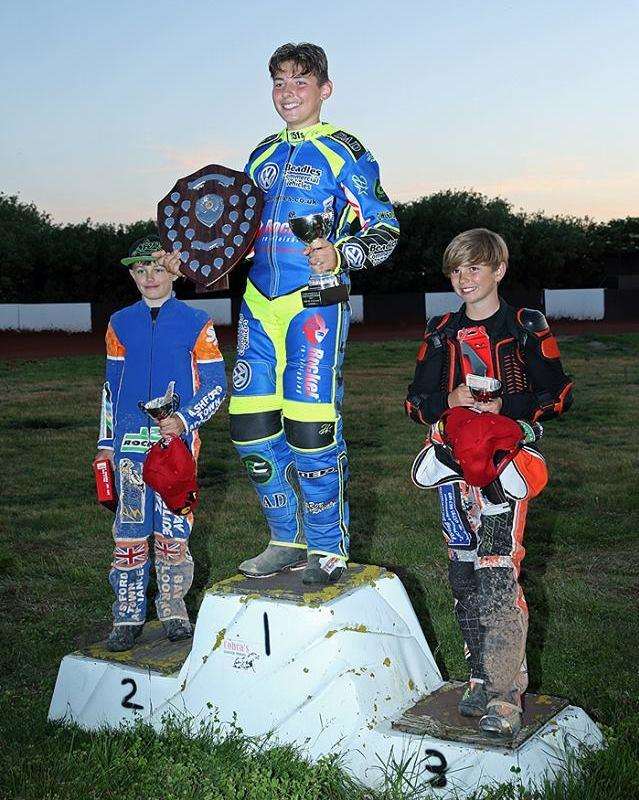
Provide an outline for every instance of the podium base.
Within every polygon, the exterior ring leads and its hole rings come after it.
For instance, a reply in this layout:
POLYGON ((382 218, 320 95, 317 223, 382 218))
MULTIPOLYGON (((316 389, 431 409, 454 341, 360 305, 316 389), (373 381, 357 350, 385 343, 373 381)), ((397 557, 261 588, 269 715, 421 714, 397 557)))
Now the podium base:
POLYGON ((376 566, 351 564, 338 583, 310 593, 301 582, 301 573, 286 573, 263 580, 237 575, 209 587, 203 600, 192 640, 168 643, 159 622, 148 623, 132 651, 111 654, 101 642, 65 657, 61 663, 48 718, 72 721, 84 728, 117 727, 140 718, 160 729, 167 714, 192 720, 235 721, 247 736, 273 734, 277 740, 296 743, 312 760, 333 751, 344 753, 343 765, 366 784, 374 787, 382 781, 380 766, 410 762, 414 785, 429 785, 436 797, 470 794, 483 784, 515 780, 528 787, 565 768, 567 756, 583 745, 601 746, 601 733, 583 711, 555 699, 529 696, 530 723, 525 721, 522 736, 508 746, 483 738, 476 729, 476 721, 455 717, 459 685, 444 683, 400 580, 394 574, 376 566))

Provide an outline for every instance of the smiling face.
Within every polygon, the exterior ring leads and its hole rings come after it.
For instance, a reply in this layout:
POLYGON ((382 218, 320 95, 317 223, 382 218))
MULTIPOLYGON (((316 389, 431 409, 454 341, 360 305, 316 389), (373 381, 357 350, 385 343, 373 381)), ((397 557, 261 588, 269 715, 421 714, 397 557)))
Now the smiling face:
POLYGON ((495 268, 486 264, 469 264, 456 267, 451 270, 450 275, 453 290, 466 304, 466 314, 471 319, 484 319, 496 312, 499 308, 498 286, 506 271, 506 265, 502 262, 495 268))
POLYGON ((144 263, 140 262, 132 266, 129 271, 142 297, 152 304, 158 305, 171 296, 173 283, 177 276, 171 274, 163 267, 153 262, 144 263))
POLYGON ((287 129, 292 130, 299 130, 313 125, 319 122, 322 103, 332 92, 332 85, 329 80, 320 85, 316 76, 310 73, 302 74, 298 65, 291 61, 285 61, 273 76, 273 87, 272 96, 274 105, 277 112, 286 123, 287 129))

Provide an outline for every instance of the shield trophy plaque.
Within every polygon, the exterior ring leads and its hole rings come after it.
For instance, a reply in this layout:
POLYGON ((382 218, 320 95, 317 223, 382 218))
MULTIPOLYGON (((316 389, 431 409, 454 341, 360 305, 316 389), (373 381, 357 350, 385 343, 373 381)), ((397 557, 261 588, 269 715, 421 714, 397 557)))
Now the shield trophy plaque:
POLYGON ((158 229, 161 242, 166 251, 181 251, 181 273, 196 283, 199 290, 221 291, 228 288, 228 274, 250 251, 260 223, 263 201, 262 193, 246 174, 220 165, 210 164, 178 180, 170 191, 158 204, 158 229))

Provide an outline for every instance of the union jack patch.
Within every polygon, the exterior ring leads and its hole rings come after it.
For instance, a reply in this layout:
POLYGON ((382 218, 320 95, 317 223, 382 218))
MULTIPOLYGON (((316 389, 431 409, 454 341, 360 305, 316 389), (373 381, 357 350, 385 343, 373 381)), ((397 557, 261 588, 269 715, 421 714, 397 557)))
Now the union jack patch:
POLYGON ((175 564, 180 563, 185 560, 185 556, 187 544, 185 540, 181 539, 169 539, 155 534, 155 546, 154 544, 156 558, 162 561, 175 564))
POLYGON ((148 545, 146 540, 136 543, 128 543, 116 544, 114 549, 113 564, 113 568, 126 570, 130 570, 144 565, 148 557, 148 545))

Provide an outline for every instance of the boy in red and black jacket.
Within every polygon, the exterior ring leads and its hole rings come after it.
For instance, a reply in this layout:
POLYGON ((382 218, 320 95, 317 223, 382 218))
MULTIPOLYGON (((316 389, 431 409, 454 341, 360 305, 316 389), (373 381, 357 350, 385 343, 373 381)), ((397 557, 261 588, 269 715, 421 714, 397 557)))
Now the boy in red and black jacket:
MULTIPOLYGON (((444 428, 451 414, 466 417, 465 422, 478 422, 471 413, 447 410, 461 407, 482 414, 502 415, 497 419, 484 417, 481 422, 509 428, 516 419, 522 426, 522 442, 535 440, 534 423, 565 413, 572 403, 572 383, 563 370, 557 343, 541 311, 523 308, 516 310, 499 298, 498 287, 508 268, 508 249, 502 237, 485 229, 473 229, 456 236, 445 251, 442 271, 450 278, 454 292, 465 301, 459 311, 430 319, 417 358, 416 372, 405 403, 406 413, 419 424, 432 425, 430 444, 433 468, 424 468, 420 485, 439 488, 443 531, 449 554, 449 579, 470 669, 470 681, 458 708, 463 715, 480 717, 480 729, 490 736, 513 737, 521 725, 521 697, 527 686, 525 649, 528 609, 518 579, 524 553, 523 538, 528 500, 541 490, 548 479, 544 459, 533 446, 518 447, 509 478, 497 477, 485 486, 469 484, 465 469, 455 469, 444 428), (471 386, 479 381, 487 385, 502 386, 498 395, 487 398, 471 386)), ((501 451, 491 454, 490 469, 501 459, 507 461, 501 451)))

